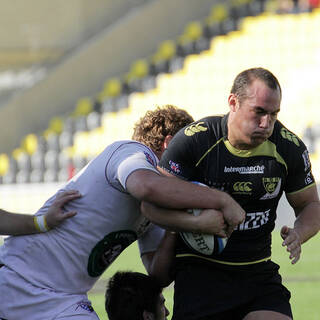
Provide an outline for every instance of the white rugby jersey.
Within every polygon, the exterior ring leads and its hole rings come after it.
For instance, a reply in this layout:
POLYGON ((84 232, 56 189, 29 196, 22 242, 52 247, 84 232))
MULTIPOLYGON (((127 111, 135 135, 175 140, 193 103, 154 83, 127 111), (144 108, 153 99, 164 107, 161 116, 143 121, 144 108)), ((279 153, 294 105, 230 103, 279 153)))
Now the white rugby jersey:
MULTIPOLYGON (((120 141, 112 144, 96 157, 59 191, 71 189, 77 189, 83 196, 65 205, 65 211, 76 210, 78 215, 66 221, 60 226, 46 233, 24 236, 16 236, 7 238, 1 249, 1 262, 19 274, 34 285, 68 293, 85 293, 90 289, 99 277, 118 255, 130 244, 138 238, 141 252, 154 251, 157 247, 163 235, 164 230, 152 224, 142 216, 139 209, 140 203, 126 191, 125 185, 127 177, 136 170, 141 169, 151 170, 157 172, 156 167, 158 160, 155 154, 147 147, 135 141, 120 141)), ((43 214, 53 201, 56 195, 53 195, 36 214, 43 214)))

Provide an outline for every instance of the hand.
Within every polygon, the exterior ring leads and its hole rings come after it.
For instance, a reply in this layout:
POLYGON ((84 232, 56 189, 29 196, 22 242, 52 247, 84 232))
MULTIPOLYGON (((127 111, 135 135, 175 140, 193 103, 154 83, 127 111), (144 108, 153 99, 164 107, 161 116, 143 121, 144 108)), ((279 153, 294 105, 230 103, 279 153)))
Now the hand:
POLYGON ((244 210, 242 208, 233 198, 226 194, 225 195, 227 196, 224 207, 222 208, 222 212, 225 220, 227 224, 226 233, 227 231, 227 236, 229 237, 235 228, 237 226, 245 220, 246 214, 244 210))
POLYGON ((200 221, 202 233, 213 234, 217 235, 221 237, 227 237, 227 231, 226 233, 227 225, 224 219, 222 212, 214 209, 203 209, 198 217, 200 221), (204 230, 208 230, 206 231, 204 233, 204 230))
POLYGON ((70 201, 78 198, 82 196, 81 195, 78 191, 74 190, 69 190, 58 194, 56 198, 52 204, 49 208, 45 216, 47 224, 50 229, 55 227, 59 225, 65 220, 70 218, 76 215, 76 211, 65 212, 63 211, 63 207, 66 203, 70 201))
POLYGON ((294 264, 300 259, 301 251, 301 241, 299 233, 293 228, 294 229, 287 227, 289 226, 283 226, 281 229, 280 234, 283 240, 282 246, 286 246, 287 250, 290 254, 289 258, 292 260, 291 263, 294 264))

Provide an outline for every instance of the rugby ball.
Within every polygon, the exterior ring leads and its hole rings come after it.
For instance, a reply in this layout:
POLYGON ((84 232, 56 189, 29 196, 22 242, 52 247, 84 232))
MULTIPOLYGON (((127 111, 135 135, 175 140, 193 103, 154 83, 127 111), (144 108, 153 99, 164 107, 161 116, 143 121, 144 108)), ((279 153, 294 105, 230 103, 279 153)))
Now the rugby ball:
MULTIPOLYGON (((204 255, 209 256, 213 254, 218 254, 222 252, 225 247, 227 243, 228 238, 222 238, 218 236, 214 235, 198 233, 188 232, 180 232, 180 235, 186 245, 193 250, 204 255)), ((202 209, 189 209, 188 212, 193 215, 197 216, 201 213, 202 209)))

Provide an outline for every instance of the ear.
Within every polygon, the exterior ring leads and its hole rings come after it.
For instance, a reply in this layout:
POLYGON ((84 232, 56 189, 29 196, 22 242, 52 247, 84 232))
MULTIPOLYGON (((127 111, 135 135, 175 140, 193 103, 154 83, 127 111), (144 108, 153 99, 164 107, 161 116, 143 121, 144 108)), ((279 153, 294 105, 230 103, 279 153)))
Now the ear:
POLYGON ((168 146, 173 137, 172 135, 167 135, 164 140, 163 145, 163 150, 165 150, 168 146))
POLYGON ((228 98, 228 102, 230 110, 230 111, 235 112, 236 112, 237 108, 237 100, 238 102, 236 95, 232 93, 231 93, 228 98))
POLYGON ((144 310, 143 313, 143 320, 154 320, 154 314, 148 311, 144 310))

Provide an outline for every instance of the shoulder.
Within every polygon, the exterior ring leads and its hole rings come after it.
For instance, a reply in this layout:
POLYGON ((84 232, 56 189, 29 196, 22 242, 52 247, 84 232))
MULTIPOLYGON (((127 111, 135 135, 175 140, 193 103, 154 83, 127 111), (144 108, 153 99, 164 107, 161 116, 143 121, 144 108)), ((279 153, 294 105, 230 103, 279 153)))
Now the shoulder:
POLYGON ((225 116, 223 115, 216 115, 218 116, 214 116, 206 117, 194 122, 186 127, 182 130, 184 135, 188 137, 200 137, 204 136, 207 137, 208 135, 213 136, 217 136, 215 137, 220 138, 224 133, 224 122, 225 116))
POLYGON ((306 147, 302 140, 293 132, 283 125, 280 121, 276 121, 274 128, 273 134, 271 135, 270 140, 275 143, 278 147, 280 149, 285 148, 283 149, 290 150, 304 150, 307 148, 306 147))
POLYGON ((278 120, 275 124, 274 131, 271 137, 269 138, 276 146, 277 151, 282 157, 289 166, 296 169, 300 167, 304 169, 304 171, 308 171, 311 166, 309 155, 307 148, 303 141, 293 132, 286 127, 278 120))

